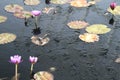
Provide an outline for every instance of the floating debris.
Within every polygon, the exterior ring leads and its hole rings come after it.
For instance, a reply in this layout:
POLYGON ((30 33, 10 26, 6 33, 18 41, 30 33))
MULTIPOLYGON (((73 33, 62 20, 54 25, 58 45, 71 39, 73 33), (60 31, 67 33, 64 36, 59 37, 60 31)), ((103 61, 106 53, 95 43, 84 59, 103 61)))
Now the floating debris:
POLYGON ((34 79, 37 80, 54 80, 54 76, 50 73, 46 71, 41 71, 34 74, 34 79))
POLYGON ((85 33, 84 34, 80 34, 79 37, 81 40, 89 43, 92 42, 99 41, 99 36, 97 34, 85 33))
POLYGON ((72 21, 67 24, 71 29, 81 29, 87 27, 89 24, 87 22, 83 21, 72 21))
POLYGON ((16 35, 11 33, 1 33, 0 36, 0 44, 4 44, 14 41, 16 39, 16 35))
POLYGON ((48 14, 52 12, 53 11, 54 13, 55 9, 56 8, 51 7, 47 7, 49 8, 45 7, 42 12, 48 14))
POLYGON ((50 38, 45 36, 47 36, 47 34, 42 37, 40 37, 36 35, 32 36, 31 39, 32 43, 33 43, 40 46, 44 46, 46 44, 50 41, 50 38))
POLYGON ((91 4, 87 3, 87 0, 86 0, 74 0, 70 2, 70 5, 76 7, 87 7, 91 4))
POLYGON ((120 63, 120 58, 118 58, 114 61, 117 63, 120 63))
POLYGON ((0 23, 5 22, 7 19, 8 18, 4 16, 0 16, 0 23))
POLYGON ((49 67, 50 71, 53 71, 51 72, 56 71, 56 67, 50 67, 50 69, 49 67))
POLYGON ((11 5, 6 5, 4 9, 8 12, 12 12, 13 13, 17 12, 21 12, 24 8, 21 6, 17 4, 9 4, 11 5))
POLYGON ((14 17, 15 16, 18 18, 30 18, 32 16, 31 12, 27 11, 20 11, 22 12, 18 12, 14 13, 14 17))
POLYGON ((111 31, 112 30, 105 25, 101 24, 95 24, 93 25, 92 25, 86 28, 86 30, 88 33, 99 34, 104 34, 111 31))
POLYGON ((24 0, 24 3, 27 5, 36 5, 40 4, 40 0, 24 0))

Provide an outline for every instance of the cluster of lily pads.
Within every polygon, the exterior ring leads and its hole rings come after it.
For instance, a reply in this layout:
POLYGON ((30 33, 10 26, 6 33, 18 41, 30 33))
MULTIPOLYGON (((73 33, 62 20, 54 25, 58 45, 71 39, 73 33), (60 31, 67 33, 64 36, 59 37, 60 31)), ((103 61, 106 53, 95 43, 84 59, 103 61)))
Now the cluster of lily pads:
MULTIPOLYGON (((97 24, 89 25, 89 23, 86 23, 88 22, 77 20, 79 21, 72 21, 67 24, 70 27, 68 28, 75 29, 81 29, 85 28, 85 33, 79 35, 79 38, 83 41, 90 43, 91 42, 99 41, 99 34, 105 34, 111 31, 111 29, 105 25, 103 24, 97 24)), ((37 19, 37 15, 38 16, 40 15, 40 11, 33 11, 33 15, 31 12, 24 10, 25 9, 21 6, 17 4, 8 4, 10 5, 6 5, 4 9, 8 12, 13 13, 13 15, 19 18, 29 18, 34 15, 35 19, 37 19)), ((70 3, 71 6, 78 7, 87 7, 91 5, 91 4, 95 4, 95 2, 94 1, 88 2, 85 0, 51 0, 51 3, 58 4, 70 3)), ((54 79, 53 75, 48 72, 44 71, 41 71, 34 74, 34 80, 52 80, 54 79)), ((14 41, 16 39, 16 35, 11 33, 1 33, 0 36, 0 44, 4 44, 14 41)), ((49 42, 50 39, 47 36, 46 38, 47 34, 42 37, 34 36, 31 37, 32 42, 37 45, 44 45, 49 42)), ((15 79, 13 80, 18 80, 18 74, 17 70, 18 64, 22 62, 22 60, 21 56, 17 55, 15 55, 10 57, 10 62, 15 64, 16 65, 15 70, 15 79)), ((120 15, 120 6, 116 6, 116 4, 115 3, 111 3, 109 9, 108 7, 108 11, 114 15, 120 15)), ((24 3, 27 5, 38 5, 40 2, 40 0, 24 0, 24 3)), ((31 63, 31 73, 33 70, 33 63, 34 65, 37 61, 37 57, 32 57, 30 56, 29 60, 31 63)), ((8 18, 4 16, 0 16, 0 23, 5 22, 7 19, 8 18)), ((49 12, 51 8, 47 8, 44 10, 48 13, 49 12)))
MULTIPOLYGON (((103 24, 98 24, 88 25, 90 24, 84 21, 72 21, 67 24, 71 29, 81 29, 85 28, 86 33, 80 34, 79 37, 81 40, 89 43, 92 42, 99 41, 99 35, 97 34, 105 34, 111 31, 112 30, 105 25, 103 24)), ((107 9, 108 11, 109 12, 115 16, 120 16, 120 11, 119 13, 120 9, 120 6, 117 6, 115 2, 113 2, 109 5, 111 6, 107 9)))
POLYGON ((75 29, 81 29, 86 28, 85 31, 86 29, 86 33, 82 34, 79 35, 79 38, 84 41, 87 42, 92 42, 99 41, 99 37, 98 34, 104 34, 112 30, 105 25, 103 24, 95 24, 88 26, 90 24, 84 21, 73 21, 71 22, 70 22, 67 24, 70 28, 75 29))
MULTIPOLYGON (((105 25, 103 24, 98 24, 88 25, 90 24, 84 21, 79 21, 79 20, 77 21, 72 21, 67 24, 71 29, 80 29, 87 28, 84 30, 88 31, 86 33, 82 34, 79 35, 79 38, 84 41, 87 42, 92 42, 99 41, 99 37, 98 34, 104 34, 112 30, 105 25)), ((33 14, 29 11, 23 10, 25 9, 21 6, 17 4, 8 4, 10 5, 6 5, 4 8, 7 12, 14 13, 12 14, 18 18, 30 18, 32 15, 33 14)), ((86 1, 88 0, 50 0, 51 3, 58 4, 63 4, 70 3, 71 6, 78 7, 87 7, 96 3, 96 1, 92 0, 88 2, 86 1)), ((0 35, 0 44, 3 44, 11 42, 15 40, 16 36, 14 34, 8 33, 3 33, 1 34, 0 35), (10 37, 12 36, 12 38, 8 38, 10 37), (4 34, 4 39, 3 37, 4 34)), ((114 3, 111 3, 109 8, 106 10, 115 16, 117 15, 118 17, 120 14, 120 6, 117 6, 116 3, 112 2, 114 3)), ((40 4, 40 0, 24 0, 25 5, 36 5, 40 4)), ((40 38, 36 36, 32 36, 34 37, 31 37, 33 43, 37 44, 38 45, 44 45, 46 42, 43 44, 39 43, 41 42, 37 40, 40 38)), ((49 11, 55 9, 53 8, 44 8, 42 12, 45 13, 49 13, 49 11)), ((4 16, 0 16, 0 23, 5 22, 7 19, 8 18, 4 16)), ((45 39, 46 40, 47 40, 48 43, 49 39, 48 37, 47 39, 45 39)), ((44 40, 43 38, 43 43, 44 41, 44 40)))

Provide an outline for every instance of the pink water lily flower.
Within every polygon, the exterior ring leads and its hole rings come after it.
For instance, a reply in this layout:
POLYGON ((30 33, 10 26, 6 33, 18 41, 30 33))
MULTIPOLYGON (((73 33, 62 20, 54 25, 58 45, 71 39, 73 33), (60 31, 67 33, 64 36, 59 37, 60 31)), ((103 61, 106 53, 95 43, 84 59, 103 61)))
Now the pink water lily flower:
POLYGON ((114 2, 113 1, 110 5, 110 7, 113 11, 114 10, 117 4, 114 2))
POLYGON ((16 64, 18 64, 22 62, 21 56, 17 55, 12 56, 10 58, 10 62, 16 64))
POLYGON ((38 57, 30 56, 29 59, 29 61, 33 64, 37 62, 38 61, 38 57))
POLYGON ((40 16, 41 15, 41 11, 37 10, 33 10, 32 12, 31 10, 31 14, 34 16, 40 16))

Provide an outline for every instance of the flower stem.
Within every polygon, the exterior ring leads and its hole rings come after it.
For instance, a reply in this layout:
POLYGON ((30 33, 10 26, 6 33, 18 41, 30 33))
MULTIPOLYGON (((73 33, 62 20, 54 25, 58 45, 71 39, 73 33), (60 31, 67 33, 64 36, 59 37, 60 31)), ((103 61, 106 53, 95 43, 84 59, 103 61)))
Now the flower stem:
POLYGON ((15 80, 17 80, 17 72, 18 64, 15 64, 15 80))
POLYGON ((33 70, 33 66, 34 64, 32 62, 31 67, 30 74, 32 74, 33 70))
POLYGON ((38 22, 37 24, 38 19, 36 15, 35 20, 35 26, 37 29, 38 26, 38 22))

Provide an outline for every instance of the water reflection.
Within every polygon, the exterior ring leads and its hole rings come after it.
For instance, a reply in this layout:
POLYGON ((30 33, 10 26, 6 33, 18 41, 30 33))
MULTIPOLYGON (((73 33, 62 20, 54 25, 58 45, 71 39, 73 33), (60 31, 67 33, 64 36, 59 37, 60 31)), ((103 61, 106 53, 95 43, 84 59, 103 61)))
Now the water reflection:
POLYGON ((41 30, 39 26, 38 28, 33 29, 32 31, 33 35, 37 35, 41 34, 41 30))
POLYGON ((47 4, 50 4, 50 0, 45 0, 46 5, 47 4))

